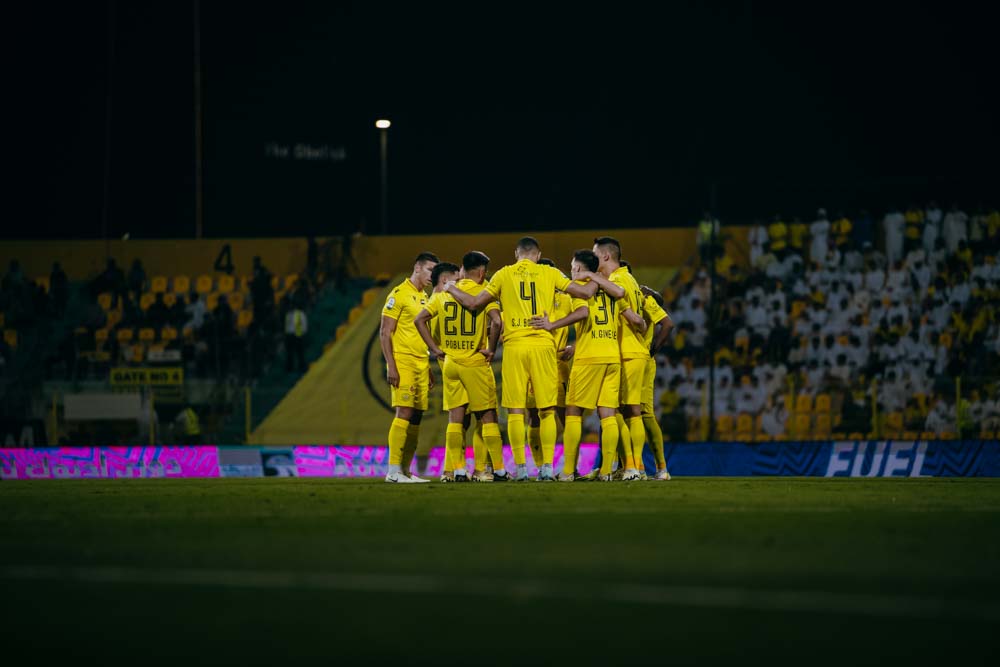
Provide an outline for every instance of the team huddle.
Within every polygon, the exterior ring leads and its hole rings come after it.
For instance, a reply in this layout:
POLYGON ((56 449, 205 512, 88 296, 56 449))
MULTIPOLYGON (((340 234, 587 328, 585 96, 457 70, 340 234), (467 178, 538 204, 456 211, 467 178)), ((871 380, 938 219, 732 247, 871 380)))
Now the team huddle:
POLYGON ((444 409, 449 413, 443 481, 469 482, 464 439, 475 416, 473 482, 528 481, 525 445, 529 445, 542 481, 592 479, 604 481, 645 479, 641 452, 648 441, 656 462, 655 480, 670 480, 663 452, 663 436, 653 412, 654 354, 666 340, 672 326, 658 292, 639 285, 621 256, 621 244, 612 237, 595 238, 593 249, 574 252, 569 278, 542 256, 537 240, 524 236, 515 248, 515 263, 501 268, 486 282, 489 258, 480 251, 467 252, 461 266, 441 261, 430 252, 417 255, 411 276, 390 292, 382 312, 380 337, 395 416, 389 430, 389 465, 385 481, 399 483, 427 482, 409 472, 433 380, 428 357, 433 354, 442 368, 444 409), (584 412, 596 410, 601 422, 601 460, 599 468, 582 475, 576 471, 584 412), (491 362, 502 339, 501 405, 508 410, 507 430, 516 469, 512 474, 505 470, 497 409, 497 389, 491 362), (553 464, 559 417, 563 423, 564 469, 555 476, 553 464), (575 343, 569 344, 569 327, 575 326, 575 343), (425 288, 434 288, 428 299, 425 288))

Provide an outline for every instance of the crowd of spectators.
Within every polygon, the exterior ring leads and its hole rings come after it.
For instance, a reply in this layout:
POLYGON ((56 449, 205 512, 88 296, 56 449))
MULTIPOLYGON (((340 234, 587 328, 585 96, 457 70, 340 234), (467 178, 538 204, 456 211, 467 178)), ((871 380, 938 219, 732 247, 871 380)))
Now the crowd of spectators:
POLYGON ((811 223, 777 218, 769 224, 756 223, 749 232, 749 261, 740 263, 729 254, 713 252, 669 294, 669 310, 677 329, 672 345, 658 361, 657 396, 664 426, 674 440, 696 436, 712 396, 715 419, 754 416, 756 429, 763 437, 790 437, 799 396, 830 396, 831 430, 848 434, 926 432, 967 436, 1000 428, 1000 401, 995 380, 1000 369, 1000 322, 996 312, 1000 297, 1000 213, 994 210, 969 215, 956 206, 946 213, 933 204, 888 212, 882 220, 879 238, 873 220, 866 212, 854 219, 838 214, 832 222, 821 208, 811 223), (714 391, 709 391, 709 328, 714 330, 714 391), (716 276, 715 317, 710 313, 712 267, 716 276), (963 380, 957 400, 955 378, 963 380))

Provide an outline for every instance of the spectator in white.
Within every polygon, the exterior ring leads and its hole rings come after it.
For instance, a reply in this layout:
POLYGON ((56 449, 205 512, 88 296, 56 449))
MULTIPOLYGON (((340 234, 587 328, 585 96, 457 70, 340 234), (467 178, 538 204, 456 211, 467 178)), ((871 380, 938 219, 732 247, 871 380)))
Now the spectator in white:
POLYGON ((725 382, 732 392, 734 377, 732 368, 725 359, 722 359, 716 367, 715 372, 715 381, 717 388, 725 382))
POLYGON ((814 299, 808 312, 808 315, 810 323, 821 327, 825 324, 829 317, 829 313, 824 304, 814 299))
POLYGON ((741 379, 741 383, 736 393, 735 406, 736 413, 756 414, 755 407, 756 402, 755 393, 751 384, 750 376, 744 375, 741 379))
POLYGON ((925 422, 925 430, 941 435, 948 433, 955 433, 955 421, 953 412, 943 399, 937 398, 934 404, 930 410, 925 422))
POLYGON ((905 218, 904 213, 897 208, 892 208, 883 219, 883 226, 885 237, 886 258, 890 265, 903 258, 903 249, 905 218))
POLYGON ((679 390, 679 395, 685 399, 685 415, 689 418, 694 418, 702 415, 702 406, 703 400, 707 401, 707 396, 706 389, 707 381, 703 379, 699 379, 695 382, 686 382, 682 384, 683 392, 679 390))
POLYGON ((810 224, 810 234, 812 239, 810 249, 810 262, 821 263, 826 258, 828 247, 828 240, 830 228, 830 223, 827 217, 826 210, 821 208, 817 212, 817 219, 810 224))
POLYGON ((869 360, 870 353, 867 345, 863 343, 860 337, 852 334, 849 338, 849 347, 848 352, 849 362, 852 363, 860 369, 867 367, 869 360))
POLYGON ((787 410, 785 410, 783 397, 777 394, 769 398, 765 410, 762 415, 761 428, 768 436, 775 437, 785 434, 785 424, 788 418, 787 410))
POLYGON ((842 254, 836 246, 833 246, 827 251, 824 262, 824 268, 828 271, 835 273, 839 272, 842 261, 842 254))
POLYGON ((901 259, 893 264, 892 268, 887 272, 885 290, 894 298, 901 298, 910 292, 909 272, 904 267, 904 262, 901 259))
POLYGON ((910 273, 912 282, 916 284, 918 290, 918 294, 921 299, 925 297, 933 276, 931 271, 924 259, 920 258, 912 263, 910 267, 910 273))
POLYGON ((306 371, 305 354, 305 337, 308 332, 308 318, 297 301, 287 312, 285 320, 285 335, 286 373, 297 369, 300 373, 306 371))
POLYGON ((936 241, 940 236, 940 230, 943 218, 943 212, 933 200, 928 206, 925 212, 925 225, 923 230, 922 243, 924 249, 928 255, 934 250, 936 241))
POLYGON ((843 254, 843 267, 844 271, 851 273, 861 272, 864 267, 864 259, 862 253, 856 248, 852 246, 843 254))
POLYGON ((745 315, 746 325, 753 333, 766 339, 770 332, 770 321, 767 310, 762 306, 759 295, 754 295, 751 299, 745 315))
POLYGON ((844 353, 839 353, 836 358, 828 373, 831 379, 838 383, 844 388, 849 388, 852 373, 848 361, 848 356, 844 353))
POLYGON ((946 297, 947 301, 953 304, 957 302, 964 308, 971 296, 971 289, 969 283, 964 278, 964 273, 961 277, 953 274, 951 284, 946 291, 946 297))
POLYGON ((751 376, 751 381, 750 389, 753 396, 751 406, 751 414, 759 414, 764 408, 766 403, 767 393, 763 385, 756 376, 751 376))
POLYGON ((757 266, 758 261, 765 251, 765 248, 769 238, 766 227, 761 221, 758 221, 750 230, 748 234, 748 241, 750 245, 750 262, 751 266, 757 266))
POLYGON ((984 401, 982 429, 989 431, 995 431, 1000 429, 1000 399, 995 395, 991 398, 988 394, 984 401))
POLYGON ((714 415, 716 419, 725 415, 733 416, 733 393, 732 388, 727 377, 723 377, 720 382, 714 393, 714 415))
POLYGON ((881 300, 875 301, 872 305, 869 312, 870 323, 877 328, 887 323, 887 316, 890 299, 888 296, 883 296, 881 300))
POLYGON ((930 253, 929 260, 932 270, 942 270, 943 267, 948 257, 948 251, 943 237, 939 237, 935 243, 935 249, 930 253))
POLYGON ((939 334, 935 334, 932 338, 932 345, 934 345, 935 360, 934 361, 934 374, 937 376, 943 375, 947 367, 949 359, 950 351, 939 334))
POLYGON ((909 309, 905 306, 903 301, 898 298, 894 295, 891 301, 890 307, 886 314, 887 320, 891 326, 899 326, 909 321, 909 309))
POLYGON ((784 292, 780 291, 776 291, 767 295, 766 302, 769 319, 772 323, 775 316, 780 317, 784 323, 787 312, 787 301, 784 292))
POLYGON ((887 412, 900 412, 904 410, 906 403, 906 397, 907 393, 905 387, 899 379, 895 369, 891 369, 887 372, 885 380, 879 392, 879 398, 883 408, 887 412))
POLYGON ((885 273, 883 270, 873 267, 869 267, 865 274, 864 281, 865 288, 874 294, 881 292, 885 285, 885 273))
POLYGON ((669 359, 664 368, 663 380, 668 385, 672 382, 675 377, 679 377, 685 380, 689 379, 689 372, 686 366, 681 362, 679 358, 669 359))
POLYGON ((960 241, 964 240, 968 241, 968 218, 967 214, 959 209, 956 203, 944 217, 942 225, 942 233, 948 252, 952 253, 956 252, 960 241))
POLYGON ((942 296, 935 295, 931 303, 930 322, 934 331, 941 332, 947 327, 951 320, 952 309, 942 296))
POLYGON ((188 298, 188 303, 185 308, 187 319, 184 325, 184 329, 190 327, 197 331, 203 326, 205 315, 208 310, 202 295, 200 295, 194 291, 191 291, 188 298))
POLYGON ((819 336, 812 336, 809 340, 809 345, 806 351, 805 361, 810 364, 814 362, 818 364, 822 362, 824 358, 824 354, 821 340, 819 336))
POLYGON ((815 396, 823 385, 828 368, 826 364, 814 360, 810 360, 806 372, 806 384, 803 386, 802 391, 811 395, 815 396))
POLYGON ((994 256, 988 255, 980 263, 976 263, 971 272, 971 279, 981 279, 988 283, 996 281, 995 277, 997 266, 994 256))

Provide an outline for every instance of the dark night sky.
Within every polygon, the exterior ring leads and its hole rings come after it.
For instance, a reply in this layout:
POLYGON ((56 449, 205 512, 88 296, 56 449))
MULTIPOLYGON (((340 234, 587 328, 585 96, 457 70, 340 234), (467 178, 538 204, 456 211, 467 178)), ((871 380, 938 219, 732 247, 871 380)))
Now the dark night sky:
MULTIPOLYGON (((1000 134, 993 19, 980 8, 866 5, 667 3, 659 10, 616 3, 599 12, 494 3, 435 13, 420 2, 381 12, 329 3, 224 6, 202 0, 206 230, 208 236, 322 235, 378 227, 378 142, 373 120, 383 114, 394 122, 390 134, 390 229, 395 232, 573 229, 691 224, 707 204, 713 182, 722 221, 743 222, 776 214, 810 216, 817 206, 851 211, 935 199, 944 204, 1000 204, 1000 134), (344 147, 344 162, 275 159, 264 154, 268 143, 344 147)), ((192 236, 194 228, 193 10, 188 2, 117 3, 114 12, 110 144, 105 140, 110 4, 33 7, 11 17, 15 36, 13 154, 22 158, 10 196, 17 204, 2 233, 6 238, 101 235, 107 149, 110 145, 108 232, 146 238, 192 236)))

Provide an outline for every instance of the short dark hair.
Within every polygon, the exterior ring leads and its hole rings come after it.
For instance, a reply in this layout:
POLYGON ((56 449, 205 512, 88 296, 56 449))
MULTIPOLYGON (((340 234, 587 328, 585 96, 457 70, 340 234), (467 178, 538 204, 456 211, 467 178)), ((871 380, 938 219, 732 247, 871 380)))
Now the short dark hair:
POLYGON ((633 273, 631 265, 627 260, 620 260, 620 264, 621 266, 626 268, 631 275, 633 273))
POLYGON ((621 245, 617 239, 608 236, 594 238, 594 244, 601 247, 611 253, 614 260, 619 261, 621 258, 621 245))
POLYGON ((470 251, 463 256, 462 263, 463 267, 467 271, 486 266, 489 264, 490 258, 485 253, 478 251, 470 251))
POLYGON ((641 287, 646 294, 654 299, 661 308, 664 306, 664 300, 662 294, 655 290, 647 286, 643 285, 641 287), (645 291, 648 290, 648 292, 645 291))
POLYGON ((540 265, 555 267, 556 265, 552 259, 548 258, 540 258, 537 263, 540 265))
POLYGON ((433 267, 431 274, 431 283, 432 287, 436 287, 442 274, 450 272, 459 272, 459 266, 449 262, 439 262, 433 267))
POLYGON ((414 261, 414 265, 430 261, 436 263, 440 262, 439 258, 434 254, 430 252, 422 252, 417 255, 414 261))
POLYGON ((574 260, 585 266, 589 271, 594 272, 598 270, 600 262, 596 254, 591 250, 585 249, 581 249, 574 252, 574 260))
POLYGON ((520 238, 517 244, 517 249, 524 251, 540 250, 540 246, 537 240, 534 237, 528 236, 520 238))

